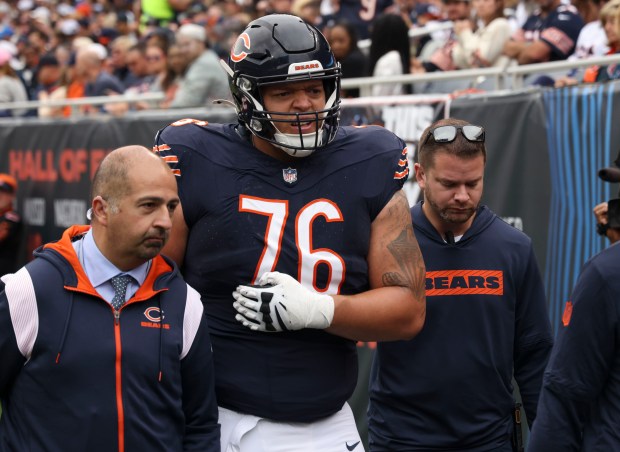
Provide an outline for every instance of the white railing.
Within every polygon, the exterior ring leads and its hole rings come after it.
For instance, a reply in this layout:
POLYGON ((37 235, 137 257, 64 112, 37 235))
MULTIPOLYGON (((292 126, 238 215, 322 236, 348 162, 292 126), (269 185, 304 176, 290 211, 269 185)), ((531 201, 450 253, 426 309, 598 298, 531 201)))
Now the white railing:
POLYGON ((526 76, 538 74, 556 73, 573 69, 598 65, 603 66, 620 62, 620 53, 614 55, 577 60, 540 63, 516 66, 481 68, 419 74, 409 74, 379 77, 370 77, 343 79, 341 83, 344 89, 369 87, 378 84, 411 83, 411 84, 437 81, 456 80, 470 80, 473 88, 480 79, 494 78, 495 82, 495 89, 517 89, 523 87, 523 81, 526 76))
MULTIPOLYGON (((367 89, 373 85, 398 83, 409 84, 420 84, 438 81, 446 81, 467 80, 469 88, 475 88, 484 80, 493 80, 493 90, 513 90, 523 88, 523 79, 529 75, 567 72, 572 69, 599 65, 604 66, 615 63, 620 63, 620 53, 608 56, 591 58, 580 60, 562 61, 515 66, 457 70, 453 71, 374 77, 343 79, 341 83, 344 89, 356 88, 367 89)), ((125 95, 37 101, 0 103, 0 110, 35 109, 42 106, 49 107, 53 106, 58 107, 64 106, 77 107, 85 105, 98 106, 116 103, 131 103, 149 101, 156 102, 164 99, 164 93, 146 93, 138 95, 125 95)), ((78 108, 72 108, 73 115, 78 117, 81 113, 78 108)), ((156 106, 152 110, 159 110, 156 106)), ((209 104, 204 107, 209 108, 209 104)))

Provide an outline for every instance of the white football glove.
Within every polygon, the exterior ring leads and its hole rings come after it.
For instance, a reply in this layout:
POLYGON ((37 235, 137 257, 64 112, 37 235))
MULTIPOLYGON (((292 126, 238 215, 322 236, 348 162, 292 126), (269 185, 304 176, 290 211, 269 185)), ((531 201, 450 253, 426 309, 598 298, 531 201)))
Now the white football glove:
POLYGON ((334 311, 334 299, 328 295, 318 294, 305 288, 296 280, 289 275, 277 272, 268 272, 261 277, 258 285, 239 285, 233 293, 235 301, 233 305, 238 313, 235 318, 245 326, 255 331, 277 332, 307 328, 322 329, 329 327, 333 319, 334 311))

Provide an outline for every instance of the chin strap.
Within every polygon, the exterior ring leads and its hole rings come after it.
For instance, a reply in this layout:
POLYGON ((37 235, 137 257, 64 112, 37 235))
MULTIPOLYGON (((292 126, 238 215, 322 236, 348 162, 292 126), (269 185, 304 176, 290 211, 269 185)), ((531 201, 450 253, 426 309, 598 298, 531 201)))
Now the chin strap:
POLYGON ((285 134, 277 132, 274 135, 274 141, 273 145, 277 147, 293 157, 305 157, 313 153, 317 147, 320 147, 322 143, 322 133, 317 138, 317 132, 313 132, 308 134, 285 134), (305 149, 301 148, 303 142, 304 144, 316 142, 316 146, 310 149, 305 149), (289 147, 291 146, 296 147, 296 149, 289 147))

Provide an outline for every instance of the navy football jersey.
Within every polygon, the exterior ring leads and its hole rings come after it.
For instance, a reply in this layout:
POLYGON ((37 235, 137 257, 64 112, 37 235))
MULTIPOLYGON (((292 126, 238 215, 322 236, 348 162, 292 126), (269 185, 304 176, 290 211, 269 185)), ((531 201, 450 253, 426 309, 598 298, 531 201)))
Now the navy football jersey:
POLYGON ((548 44, 551 49, 550 61, 564 60, 574 52, 578 36, 584 25, 583 19, 579 15, 575 7, 571 5, 562 5, 551 11, 546 17, 542 17, 540 11, 537 11, 528 18, 521 29, 517 33, 514 37, 515 40, 529 42, 541 40, 548 44))
POLYGON ((370 36, 370 32, 372 25, 376 18, 393 5, 393 0, 339 0, 339 9, 332 15, 325 18, 327 23, 331 19, 348 22, 356 29, 358 39, 368 39, 370 36))
POLYGON ((367 257, 372 222, 406 180, 408 172, 405 143, 387 130, 376 126, 365 128, 343 127, 331 144, 304 158, 283 162, 266 155, 252 146, 248 139, 239 134, 235 124, 213 124, 192 120, 180 120, 159 132, 155 149, 170 165, 176 175, 185 219, 190 231, 182 269, 185 279, 202 294, 208 318, 214 351, 218 405, 229 409, 281 421, 309 422, 328 416, 341 409, 354 390, 357 376, 356 346, 353 341, 314 329, 280 333, 253 332, 236 321, 232 295, 237 285, 253 283, 266 271, 278 271, 295 277, 307 288, 330 294, 355 294, 369 289, 367 257))

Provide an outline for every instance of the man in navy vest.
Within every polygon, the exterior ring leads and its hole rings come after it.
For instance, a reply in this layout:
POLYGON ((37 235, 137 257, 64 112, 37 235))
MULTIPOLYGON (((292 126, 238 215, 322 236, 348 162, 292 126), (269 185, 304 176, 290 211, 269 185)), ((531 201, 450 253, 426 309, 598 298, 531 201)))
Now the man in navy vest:
POLYGON ((15 273, 3 276, 0 289, 0 397, 3 412, 0 421, 0 451, 21 450, 114 451, 137 450, 196 451, 219 452, 219 429, 215 397, 211 344, 199 294, 183 281, 174 263, 159 254, 170 233, 172 215, 179 203, 174 177, 165 163, 145 147, 129 146, 112 152, 102 162, 93 180, 91 212, 92 226, 76 225, 67 229, 59 241, 47 244, 35 251, 35 259, 15 273))

